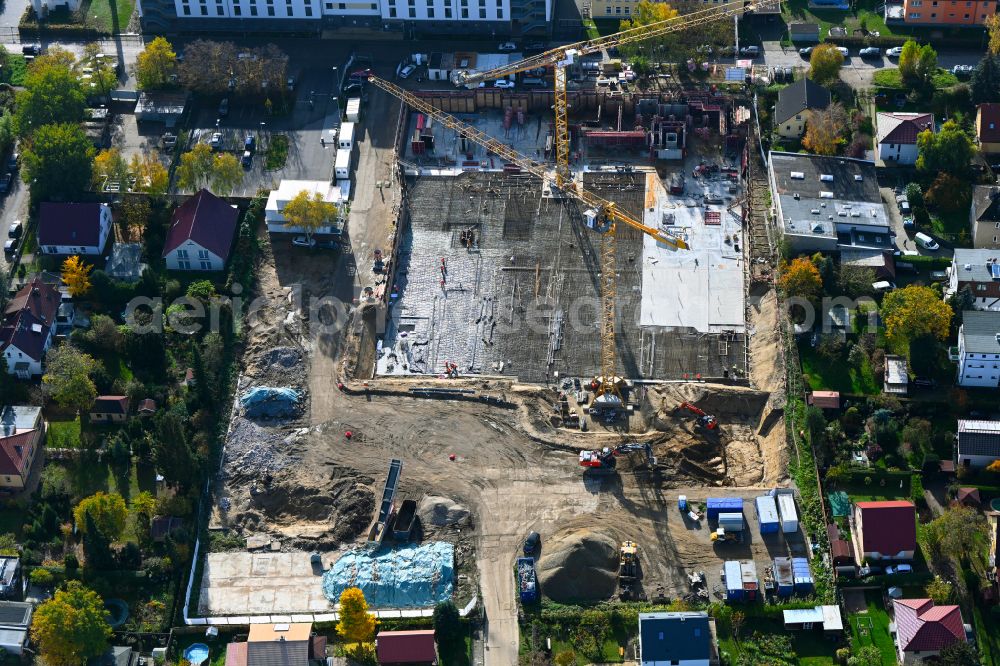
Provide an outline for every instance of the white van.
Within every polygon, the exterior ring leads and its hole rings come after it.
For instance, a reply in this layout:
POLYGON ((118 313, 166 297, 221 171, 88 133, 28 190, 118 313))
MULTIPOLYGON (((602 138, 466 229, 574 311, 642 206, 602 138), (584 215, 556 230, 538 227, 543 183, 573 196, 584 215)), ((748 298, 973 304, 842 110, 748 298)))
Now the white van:
POLYGON ((891 282, 887 281, 881 281, 872 283, 872 287, 876 293, 881 293, 890 291, 895 289, 895 285, 891 282))
POLYGON ((926 234, 919 232, 915 234, 914 239, 919 246, 930 251, 936 251, 941 248, 938 243, 932 238, 926 234))

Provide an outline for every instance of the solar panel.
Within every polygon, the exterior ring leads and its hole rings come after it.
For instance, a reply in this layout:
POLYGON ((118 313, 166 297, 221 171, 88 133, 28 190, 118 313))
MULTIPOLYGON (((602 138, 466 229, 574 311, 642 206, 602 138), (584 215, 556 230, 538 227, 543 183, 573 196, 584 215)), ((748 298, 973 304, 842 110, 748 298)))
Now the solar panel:
POLYGON ((994 263, 991 266, 991 275, 993 279, 1000 279, 1000 264, 994 263))

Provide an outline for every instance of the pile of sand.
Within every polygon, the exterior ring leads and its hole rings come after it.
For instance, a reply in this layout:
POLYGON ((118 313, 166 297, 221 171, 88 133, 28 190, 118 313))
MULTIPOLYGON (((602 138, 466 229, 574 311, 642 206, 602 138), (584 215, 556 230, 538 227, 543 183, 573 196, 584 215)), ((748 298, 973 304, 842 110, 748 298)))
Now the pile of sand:
POLYGON ((470 513, 466 507, 446 497, 434 496, 426 496, 420 501, 417 511, 422 524, 438 526, 463 525, 469 521, 470 513))
POLYGON ((577 529, 550 537, 543 546, 543 553, 537 566, 541 592, 554 601, 569 603, 604 600, 609 598, 616 592, 617 578, 618 542, 609 536, 584 529, 577 529))

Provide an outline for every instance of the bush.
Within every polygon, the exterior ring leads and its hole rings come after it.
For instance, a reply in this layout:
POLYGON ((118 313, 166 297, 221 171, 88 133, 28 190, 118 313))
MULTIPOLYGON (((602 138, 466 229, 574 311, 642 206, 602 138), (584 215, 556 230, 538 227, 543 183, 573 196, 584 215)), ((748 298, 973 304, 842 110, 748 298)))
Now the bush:
POLYGON ((55 577, 52 572, 44 568, 34 568, 31 572, 29 576, 31 583, 39 586, 46 587, 52 585, 55 579, 55 577))

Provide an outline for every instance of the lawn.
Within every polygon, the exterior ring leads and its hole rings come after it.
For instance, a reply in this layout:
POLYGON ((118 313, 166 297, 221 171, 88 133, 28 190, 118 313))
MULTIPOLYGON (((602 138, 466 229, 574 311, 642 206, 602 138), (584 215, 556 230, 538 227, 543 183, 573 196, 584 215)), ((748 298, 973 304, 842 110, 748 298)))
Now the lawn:
POLYGON ((126 32, 135 6, 134 0, 92 0, 84 13, 83 6, 80 11, 85 23, 88 27, 93 27, 98 30, 114 34, 126 32))
POLYGON ((280 169, 284 166, 287 159, 289 147, 289 141, 287 136, 282 134, 269 136, 265 157, 265 170, 275 170, 280 169))
POLYGON ((837 646, 822 636, 820 632, 802 631, 790 632, 785 630, 781 621, 761 617, 747 617, 740 632, 741 638, 738 642, 731 634, 720 635, 720 650, 729 655, 729 663, 737 663, 742 655, 746 654, 747 658, 752 658, 757 652, 750 653, 754 634, 784 636, 788 636, 792 643, 792 649, 796 657, 793 663, 803 666, 832 666, 835 662, 834 654, 837 646))
MULTIPOLYGON (((905 89, 906 87, 903 82, 902 77, 898 68, 887 68, 878 70, 873 75, 873 83, 876 88, 905 89)), ((947 70, 939 68, 936 73, 932 76, 932 83, 935 89, 947 88, 958 84, 959 82, 956 76, 947 70)))
POLYGON ((144 490, 156 493, 155 470, 151 465, 129 465, 127 469, 112 464, 106 460, 98 461, 95 455, 85 454, 76 460, 67 460, 59 462, 66 470, 67 476, 73 487, 74 500, 86 497, 96 492, 116 492, 122 495, 126 500, 144 490))
POLYGON ((74 419, 69 421, 51 421, 48 425, 47 443, 46 444, 48 448, 78 448, 80 444, 81 424, 79 416, 74 419))
POLYGON ((895 666, 897 662, 895 649, 892 637, 889 631, 890 618, 883 606, 880 594, 875 590, 865 590, 865 600, 868 608, 867 612, 854 614, 849 616, 852 648, 855 652, 868 645, 874 645, 879 648, 882 655, 882 661, 885 666, 895 666))
POLYGON ((960 240, 968 240, 968 215, 967 211, 959 211, 954 213, 938 214, 936 213, 931 216, 931 226, 935 235, 951 241, 960 240))
POLYGON ((851 367, 844 358, 831 360, 820 355, 807 343, 799 344, 802 372, 807 375, 811 390, 833 390, 858 395, 873 395, 879 393, 881 389, 869 363, 860 368, 851 367))
POLYGON ((11 53, 8 53, 5 64, 0 72, 0 82, 7 83, 11 85, 20 86, 24 84, 24 78, 26 74, 26 61, 23 55, 11 53))
MULTIPOLYGON (((622 658, 619 653, 620 649, 619 643, 613 638, 608 638, 602 645, 602 654, 601 663, 622 663, 622 658)), ((577 650, 574 649, 572 641, 566 641, 553 638, 552 643, 552 653, 555 655, 567 650, 574 650, 576 656, 576 665, 583 666, 594 662, 586 658, 577 650)))

